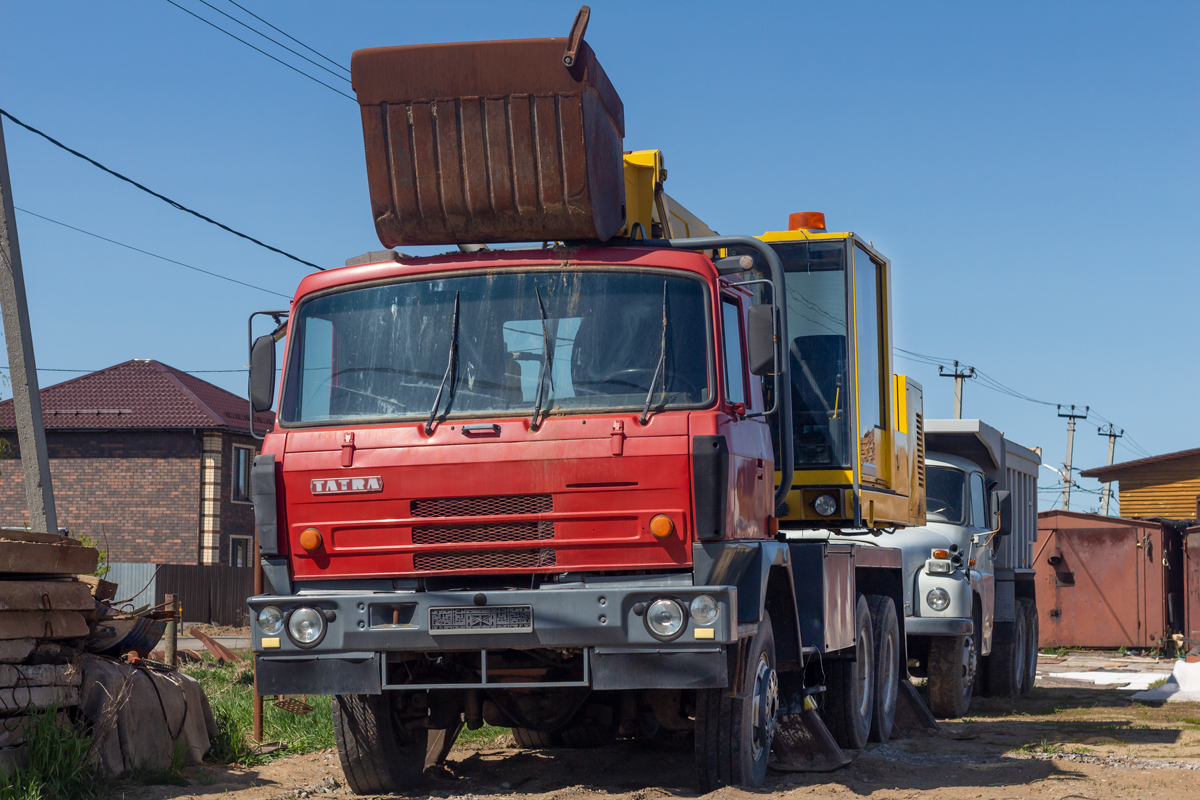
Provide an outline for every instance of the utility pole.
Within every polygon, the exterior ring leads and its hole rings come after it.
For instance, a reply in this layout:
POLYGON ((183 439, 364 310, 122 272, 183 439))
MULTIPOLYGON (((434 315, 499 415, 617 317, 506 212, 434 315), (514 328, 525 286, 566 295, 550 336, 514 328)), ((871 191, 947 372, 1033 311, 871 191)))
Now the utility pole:
POLYGON ((1069 511, 1070 493, 1072 478, 1073 437, 1075 428, 1075 419, 1087 418, 1090 407, 1086 407, 1083 413, 1076 412, 1076 405, 1069 406, 1069 411, 1063 412, 1063 405, 1058 405, 1058 416, 1067 419, 1067 439, 1066 458, 1064 466, 1063 511, 1069 511))
POLYGON ((3 321, 18 437, 30 526, 33 531, 58 534, 58 529, 30 325, 3 129, 4 120, 0 119, 0 311, 3 321))
MULTIPOLYGON (((1103 428, 1098 428, 1098 434, 1104 436, 1108 436, 1108 452, 1107 465, 1111 466, 1114 462, 1115 443, 1117 438, 1123 437, 1123 429, 1117 429, 1110 423, 1107 427, 1107 431, 1103 428)), ((1111 492, 1111 481, 1104 483, 1102 498, 1101 514, 1105 516, 1109 516, 1109 508, 1111 492)))
POLYGON ((959 366, 959 362, 955 359, 952 373, 945 371, 943 366, 939 365, 939 376, 946 377, 952 377, 955 379, 954 400, 954 419, 962 419, 962 407, 963 383, 964 379, 975 377, 975 367, 966 367, 967 371, 960 370, 959 366))

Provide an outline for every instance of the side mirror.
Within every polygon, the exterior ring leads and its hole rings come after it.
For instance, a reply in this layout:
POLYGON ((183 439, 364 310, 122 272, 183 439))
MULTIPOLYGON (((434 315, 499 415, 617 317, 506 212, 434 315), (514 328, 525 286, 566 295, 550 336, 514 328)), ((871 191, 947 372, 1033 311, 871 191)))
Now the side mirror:
POLYGON ((273 405, 275 384, 275 338, 269 334, 256 338, 251 348, 250 357, 249 390, 251 406, 254 412, 270 411, 273 405))
POLYGON ((777 373, 777 353, 775 315, 774 306, 767 304, 757 304, 749 308, 747 320, 747 346, 750 372, 755 375, 768 375, 777 373))
POLYGON ((1011 495, 1009 491, 1003 490, 991 492, 991 509, 993 516, 996 520, 997 531, 996 536, 1008 536, 1012 531, 1012 510, 1011 495))

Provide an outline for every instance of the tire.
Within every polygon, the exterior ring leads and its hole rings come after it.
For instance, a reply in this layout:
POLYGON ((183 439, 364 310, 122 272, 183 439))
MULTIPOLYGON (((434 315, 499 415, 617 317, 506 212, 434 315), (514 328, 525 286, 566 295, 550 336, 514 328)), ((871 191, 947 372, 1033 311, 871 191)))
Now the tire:
POLYGON ((778 709, 778 685, 772 625, 769 615, 765 615, 748 649, 741 692, 749 695, 742 699, 730 697, 728 688, 696 690, 695 752, 698 780, 701 792, 706 793, 727 785, 756 788, 764 784, 778 709))
POLYGON ((341 765, 348 785, 357 794, 406 793, 418 786, 423 775, 428 739, 427 731, 423 729, 418 732, 408 731, 398 725, 392 706, 392 692, 379 695, 337 695, 333 697, 332 710, 334 730, 341 765))
POLYGON ((868 741, 873 719, 875 674, 873 626, 866 597, 859 595, 856 603, 855 624, 855 660, 836 659, 825 662, 826 680, 823 715, 827 727, 837 743, 844 749, 862 749, 868 741))
POLYGON ((975 682, 970 674, 975 652, 973 637, 962 635, 932 637, 930 645, 927 682, 929 689, 930 706, 934 716, 942 718, 958 718, 963 716, 969 708, 975 682))
POLYGON ((889 740, 894 724, 899 692, 900 660, 899 626, 894 601, 890 597, 879 595, 869 595, 867 599, 873 630, 873 654, 876 678, 873 691, 873 710, 869 736, 870 742, 885 743, 889 740))
POLYGON ((1012 625, 1012 641, 1003 643, 993 640, 992 653, 988 656, 987 669, 987 684, 990 696, 999 697, 1014 697, 1021 693, 1025 680, 1025 671, 1027 667, 1027 650, 1028 642, 1025 611, 1018 601, 1015 607, 1015 616, 1012 625))
POLYGON ((555 732, 545 731, 540 731, 532 729, 515 727, 510 730, 518 747, 531 750, 549 749, 558 745, 561 741, 555 732))
POLYGON ((1027 644, 1026 649, 1026 667, 1024 671, 1024 681, 1020 690, 1020 694, 1029 694, 1035 686, 1039 645, 1039 619, 1035 601, 1027 598, 1020 598, 1017 603, 1025 610, 1027 644))
POLYGON ((565 728, 558 732, 562 742, 565 747, 576 749, 593 749, 607 746, 613 744, 616 740, 620 725, 613 713, 614 722, 606 725, 594 720, 585 720, 575 725, 565 728))

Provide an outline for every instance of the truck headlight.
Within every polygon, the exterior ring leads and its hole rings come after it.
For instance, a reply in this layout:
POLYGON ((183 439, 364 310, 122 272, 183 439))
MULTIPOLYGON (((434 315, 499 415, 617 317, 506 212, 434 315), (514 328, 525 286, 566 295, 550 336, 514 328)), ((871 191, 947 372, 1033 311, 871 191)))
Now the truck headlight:
POLYGON ((940 560, 930 559, 926 565, 926 571, 931 574, 949 574, 953 571, 954 566, 950 560, 940 560))
POLYGON ((813 502, 813 509, 820 515, 824 517, 832 516, 837 511, 837 501, 831 494, 820 494, 813 502))
POLYGON ((686 620, 683 606, 677 600, 666 598, 661 598, 656 600, 650 605, 645 614, 645 623, 649 631, 654 637, 665 641, 673 639, 681 634, 686 620))
POLYGON ((696 623, 703 625, 708 625, 713 623, 717 618, 719 614, 720 608, 716 601, 709 595, 699 595, 690 603, 690 612, 691 616, 696 623))
POLYGON ((950 604, 950 597, 947 591, 941 588, 934 588, 927 593, 926 601, 930 608, 939 612, 944 611, 950 604))
POLYGON ((257 617, 260 628, 265 635, 272 636, 278 636, 281 632, 283 628, 283 614, 280 609, 274 606, 268 606, 261 609, 257 617))
POLYGON ((326 619, 324 614, 319 610, 309 607, 300 607, 293 610, 288 616, 287 625, 289 637, 298 645, 305 647, 315 646, 322 639, 326 629, 326 619))

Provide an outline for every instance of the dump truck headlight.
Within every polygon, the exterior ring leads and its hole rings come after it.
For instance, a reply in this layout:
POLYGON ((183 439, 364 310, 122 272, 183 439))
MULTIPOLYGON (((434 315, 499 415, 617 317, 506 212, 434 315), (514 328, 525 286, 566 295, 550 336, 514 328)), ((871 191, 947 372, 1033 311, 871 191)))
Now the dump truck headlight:
POLYGON ((944 611, 950 604, 950 597, 947 591, 941 588, 934 588, 927 593, 926 601, 930 608, 939 612, 944 611))
POLYGON ((820 515, 824 517, 832 516, 837 510, 837 501, 831 494, 820 494, 813 502, 813 509, 820 515))
POLYGON ((277 636, 282 632, 284 621, 283 614, 280 609, 274 606, 268 606, 259 611, 258 618, 258 623, 261 630, 266 636, 277 636))
POLYGON ((649 631, 654 637, 665 641, 673 639, 681 634, 686 620, 684 608, 677 600, 666 598, 660 598, 651 603, 645 614, 645 623, 649 631))
POLYGON ((691 616, 696 623, 703 625, 708 625, 713 623, 717 618, 719 614, 720 608, 716 601, 709 595, 699 595, 690 603, 690 612, 691 616))
POLYGON ((954 566, 950 560, 942 560, 930 559, 926 565, 926 571, 930 574, 949 574, 953 571, 954 566))
POLYGON ((288 615, 287 626, 289 637, 298 645, 304 647, 312 647, 320 642, 326 632, 326 616, 320 611, 310 607, 300 607, 295 609, 288 615))

